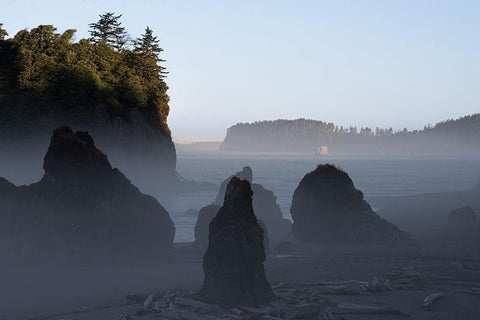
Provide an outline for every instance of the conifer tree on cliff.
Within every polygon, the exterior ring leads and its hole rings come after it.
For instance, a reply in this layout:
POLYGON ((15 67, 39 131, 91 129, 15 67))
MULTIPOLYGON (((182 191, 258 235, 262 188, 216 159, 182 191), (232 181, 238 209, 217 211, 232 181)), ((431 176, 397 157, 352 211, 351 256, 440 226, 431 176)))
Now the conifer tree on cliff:
POLYGON ((90 40, 96 44, 104 43, 113 48, 119 51, 123 49, 127 41, 127 35, 125 31, 125 28, 121 26, 120 18, 123 16, 121 15, 116 16, 113 12, 108 12, 104 14, 99 16, 100 18, 97 23, 89 23, 90 30, 89 32, 91 36, 90 40))
POLYGON ((141 58, 141 67, 147 78, 159 77, 163 78, 169 73, 165 71, 165 67, 160 64, 166 61, 158 56, 164 51, 159 45, 159 41, 156 36, 153 36, 153 31, 147 26, 143 35, 135 41, 134 53, 138 54, 141 58))
POLYGON ((0 23, 0 40, 4 40, 7 35, 8 37, 8 34, 6 30, 4 29, 3 28, 3 23, 0 23))

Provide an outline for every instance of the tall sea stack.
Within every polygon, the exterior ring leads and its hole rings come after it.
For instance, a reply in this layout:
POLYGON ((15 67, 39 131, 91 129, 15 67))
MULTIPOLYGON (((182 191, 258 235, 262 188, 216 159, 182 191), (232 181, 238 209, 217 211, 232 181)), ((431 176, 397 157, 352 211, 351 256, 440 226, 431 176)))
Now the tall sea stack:
POLYGON ((265 259, 265 251, 263 243, 264 231, 259 225, 255 216, 252 205, 252 189, 248 181, 233 177, 227 186, 223 205, 209 225, 209 244, 203 260, 203 267, 205 274, 204 283, 199 295, 200 299, 207 302, 227 306, 243 305, 252 306, 264 304, 272 300, 274 296, 273 292, 266 278, 263 263, 265 259))

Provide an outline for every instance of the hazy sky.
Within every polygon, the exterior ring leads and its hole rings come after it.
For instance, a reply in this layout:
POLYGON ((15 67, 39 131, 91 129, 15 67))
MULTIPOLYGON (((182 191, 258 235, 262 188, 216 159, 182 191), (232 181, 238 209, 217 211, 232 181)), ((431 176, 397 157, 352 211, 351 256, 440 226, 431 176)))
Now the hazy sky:
POLYGON ((167 79, 171 101, 170 127, 176 141, 223 139, 227 127, 235 123, 268 119, 304 117, 327 121, 342 125, 403 128, 419 128, 423 125, 480 111, 480 1, 405 1, 281 1, 224 1, 142 0, 130 1, 95 0, 71 1, 64 0, 2 1, 0 19, 11 36, 20 29, 34 27, 40 24, 52 24, 62 31, 68 28, 78 29, 76 40, 88 36, 88 23, 97 21, 99 14, 109 11, 123 14, 122 21, 131 37, 138 37, 148 24, 160 39, 169 75, 167 79))

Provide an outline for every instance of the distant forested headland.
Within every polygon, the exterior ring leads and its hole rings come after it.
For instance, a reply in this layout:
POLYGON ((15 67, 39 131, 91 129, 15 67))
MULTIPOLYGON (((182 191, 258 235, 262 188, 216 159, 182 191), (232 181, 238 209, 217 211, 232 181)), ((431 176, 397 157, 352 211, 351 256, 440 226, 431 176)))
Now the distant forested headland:
MULTIPOLYGON (((165 81, 166 72, 160 55, 163 50, 152 30, 147 26, 143 35, 131 40, 120 20, 122 16, 109 12, 99 16, 99 21, 89 24, 90 38, 75 40, 75 29, 69 29, 59 34, 53 25, 40 25, 34 28, 21 30, 9 37, 6 29, 0 23, 0 136, 2 140, 1 153, 14 152, 21 146, 35 146, 39 136, 49 137, 52 130, 61 125, 68 125, 77 130, 88 130, 99 143, 100 147, 112 156, 120 154, 124 157, 133 158, 140 167, 146 162, 159 168, 166 167, 173 173, 176 160, 175 151, 167 121, 169 106, 168 86, 165 81), (4 150, 8 141, 14 141, 8 150, 4 150)), ((42 139, 43 145, 49 140, 42 139)), ((44 145, 39 150, 43 153, 44 145)))
POLYGON ((228 128, 226 137, 221 146, 222 150, 253 152, 301 152, 314 153, 320 146, 326 146, 330 154, 374 154, 397 155, 420 154, 424 155, 433 154, 449 155, 456 154, 480 154, 480 114, 473 114, 454 120, 447 120, 431 126, 425 126, 423 130, 416 130, 410 131, 406 129, 395 131, 393 129, 340 127, 332 123, 307 119, 262 121, 251 123, 240 123, 228 128))

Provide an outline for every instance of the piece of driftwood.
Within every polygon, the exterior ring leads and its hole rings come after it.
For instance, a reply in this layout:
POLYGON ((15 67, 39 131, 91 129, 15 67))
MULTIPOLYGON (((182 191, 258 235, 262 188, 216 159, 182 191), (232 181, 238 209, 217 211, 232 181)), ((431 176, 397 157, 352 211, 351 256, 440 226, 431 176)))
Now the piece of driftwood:
POLYGON ((357 295, 366 294, 360 290, 355 289, 347 287, 348 286, 322 286, 315 288, 315 290, 318 294, 329 295, 357 295))
POLYGON ((270 312, 268 308, 257 308, 245 306, 239 306, 238 308, 242 311, 253 314, 257 314, 268 315, 270 312))
POLYGON ((434 285, 435 284, 449 285, 454 286, 471 287, 475 287, 480 286, 480 283, 474 281, 456 280, 444 279, 437 279, 433 280, 434 285))
POLYGON ((473 290, 478 288, 472 288, 472 290, 458 290, 454 291, 457 293, 464 294, 476 295, 480 295, 480 290, 473 290))
POLYGON ((337 310, 334 312, 337 314, 380 314, 389 315, 410 316, 402 312, 401 311, 386 307, 381 307, 365 305, 354 304, 346 303, 341 303, 336 306, 337 310))
POLYGON ((209 306, 209 304, 196 300, 191 299, 187 298, 180 297, 176 297, 174 301, 175 304, 179 306, 181 306, 193 308, 200 308, 209 306))
POLYGON ((445 295, 441 292, 437 292, 427 296, 427 298, 426 296, 422 305, 422 308, 426 310, 431 311, 433 306, 433 303, 444 296, 445 295))

